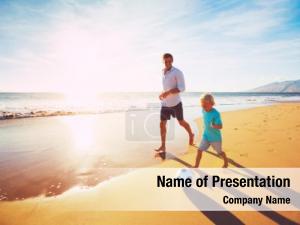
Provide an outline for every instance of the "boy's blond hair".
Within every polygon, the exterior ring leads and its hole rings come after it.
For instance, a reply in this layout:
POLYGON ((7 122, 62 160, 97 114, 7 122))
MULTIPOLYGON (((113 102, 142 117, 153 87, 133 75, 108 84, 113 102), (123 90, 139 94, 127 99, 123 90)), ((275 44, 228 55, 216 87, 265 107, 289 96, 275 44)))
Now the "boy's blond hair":
POLYGON ((212 103, 212 105, 215 105, 215 103, 213 95, 209 93, 206 93, 202 94, 202 95, 200 99, 202 101, 208 101, 212 103))

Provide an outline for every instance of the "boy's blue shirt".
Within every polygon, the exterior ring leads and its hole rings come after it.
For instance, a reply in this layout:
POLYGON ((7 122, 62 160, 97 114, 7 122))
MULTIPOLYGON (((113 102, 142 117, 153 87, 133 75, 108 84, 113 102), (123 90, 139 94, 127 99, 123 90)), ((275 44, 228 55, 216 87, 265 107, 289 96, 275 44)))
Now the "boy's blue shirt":
POLYGON ((208 112, 207 112, 204 110, 202 110, 203 116, 204 128, 203 135, 203 139, 204 139, 210 142, 218 142, 222 141, 221 131, 219 129, 215 129, 211 127, 212 124, 217 125, 222 125, 222 122, 220 114, 215 108, 212 108, 212 110, 208 112))

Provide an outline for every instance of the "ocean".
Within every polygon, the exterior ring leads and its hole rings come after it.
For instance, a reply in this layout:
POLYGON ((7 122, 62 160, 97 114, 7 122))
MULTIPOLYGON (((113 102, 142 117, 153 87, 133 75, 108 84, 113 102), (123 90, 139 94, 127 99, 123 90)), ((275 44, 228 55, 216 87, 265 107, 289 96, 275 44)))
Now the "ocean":
MULTIPOLYGON (((102 93, 95 95, 91 95, 82 93, 74 94, 50 93, 0 93, 0 120, 35 117, 42 117, 79 114, 96 114, 122 112, 140 110, 146 110, 160 107, 160 103, 157 92, 126 92, 121 93, 102 93)), ((260 105, 271 104, 277 102, 281 102, 300 101, 300 93, 258 93, 236 92, 219 92, 214 94, 219 111, 242 109, 243 108, 255 107, 260 105)), ((182 99, 185 108, 199 107, 199 99, 202 93, 200 92, 187 92, 182 94, 182 99)))

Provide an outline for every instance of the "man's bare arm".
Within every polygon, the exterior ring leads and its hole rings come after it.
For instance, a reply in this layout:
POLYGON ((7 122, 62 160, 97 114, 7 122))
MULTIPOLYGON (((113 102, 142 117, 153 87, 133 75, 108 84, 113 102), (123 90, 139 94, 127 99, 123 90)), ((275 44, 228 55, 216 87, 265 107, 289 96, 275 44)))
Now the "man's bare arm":
POLYGON ((172 94, 176 94, 180 92, 181 91, 177 88, 172 88, 174 89, 171 89, 167 91, 162 93, 159 97, 161 99, 165 98, 169 95, 172 94))
POLYGON ((167 95, 171 94, 175 94, 180 93, 180 90, 178 88, 175 88, 171 89, 169 91, 165 92, 167 95))

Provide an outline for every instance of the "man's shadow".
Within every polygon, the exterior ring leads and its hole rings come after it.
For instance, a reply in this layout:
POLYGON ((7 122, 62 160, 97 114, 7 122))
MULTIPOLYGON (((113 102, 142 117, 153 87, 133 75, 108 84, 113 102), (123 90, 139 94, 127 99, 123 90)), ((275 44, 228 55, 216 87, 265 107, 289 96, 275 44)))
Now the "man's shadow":
MULTIPOLYGON (((211 221, 216 224, 245 224, 241 220, 237 218, 234 214, 229 211, 202 211, 199 209, 203 208, 203 203, 208 204, 204 207, 213 209, 218 208, 224 208, 218 204, 218 203, 207 196, 196 190, 192 188, 183 188, 184 192, 190 200, 201 212, 203 214, 211 221)), ((277 223, 282 224, 296 225, 299 224, 283 216, 275 211, 255 211, 267 217, 277 223)), ((194 168, 191 164, 181 159, 170 153, 166 154, 167 153, 160 153, 163 160, 167 158, 165 157, 168 156, 168 159, 173 160, 189 168, 194 168)), ((228 162, 233 166, 239 168, 243 168, 247 170, 251 174, 260 175, 255 172, 251 170, 246 168, 232 159, 228 157, 228 162)), ((233 188, 222 188, 230 194, 237 196, 249 197, 249 196, 233 188)), ((207 153, 220 158, 217 154, 207 151, 207 153)))

